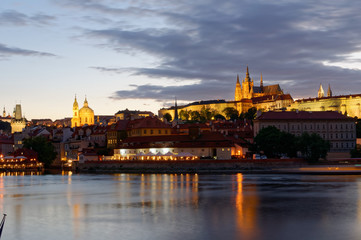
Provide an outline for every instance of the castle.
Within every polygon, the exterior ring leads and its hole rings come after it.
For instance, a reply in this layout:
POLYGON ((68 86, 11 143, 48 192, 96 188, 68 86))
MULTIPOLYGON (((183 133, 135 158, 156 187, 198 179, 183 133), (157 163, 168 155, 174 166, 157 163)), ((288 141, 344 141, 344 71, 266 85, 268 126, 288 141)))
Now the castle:
MULTIPOLYGON (((209 108, 210 110, 223 115, 223 110, 230 107, 237 109, 238 113, 246 112, 253 107, 264 111, 275 110, 283 110, 290 106, 293 102, 293 100, 290 94, 284 94, 279 84, 264 86, 263 83, 263 79, 262 74, 260 80, 260 86, 255 86, 254 81, 250 76, 248 66, 246 72, 246 76, 243 80, 241 85, 238 74, 235 89, 235 96, 233 101, 218 100, 214 100, 194 102, 186 105, 177 107, 177 114, 181 111, 195 111, 200 112, 204 108, 209 108)), ((167 112, 171 115, 173 120, 175 117, 175 107, 165 109, 165 108, 159 110, 158 114, 161 119, 167 112)))

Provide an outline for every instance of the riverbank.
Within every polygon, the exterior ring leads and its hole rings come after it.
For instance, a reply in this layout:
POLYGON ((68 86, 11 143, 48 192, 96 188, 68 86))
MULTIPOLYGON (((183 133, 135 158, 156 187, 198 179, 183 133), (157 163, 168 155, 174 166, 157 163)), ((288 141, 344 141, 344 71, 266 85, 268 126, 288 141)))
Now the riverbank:
POLYGON ((308 165, 307 162, 301 159, 268 159, 266 160, 207 160, 185 161, 88 161, 78 165, 79 172, 88 173, 227 173, 250 172, 269 172, 276 168, 279 169, 286 168, 303 167, 308 165))
POLYGON ((221 174, 246 173, 286 174, 303 174, 326 175, 361 175, 361 166, 354 162, 345 161, 333 162, 322 162, 316 165, 307 163, 307 161, 300 159, 266 159, 264 160, 207 160, 185 161, 88 161, 77 166, 77 170, 81 173, 168 173, 172 174, 177 173, 221 174))

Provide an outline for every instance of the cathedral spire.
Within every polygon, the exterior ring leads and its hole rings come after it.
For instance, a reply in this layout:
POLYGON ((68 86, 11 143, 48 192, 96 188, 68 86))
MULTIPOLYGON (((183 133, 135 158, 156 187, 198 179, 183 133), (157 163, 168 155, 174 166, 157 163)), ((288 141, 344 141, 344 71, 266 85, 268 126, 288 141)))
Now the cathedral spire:
POLYGON ((174 120, 172 120, 177 122, 178 120, 178 115, 177 100, 175 96, 175 105, 174 112, 175 110, 174 115, 174 120))
POLYGON ((237 73, 237 84, 240 84, 239 79, 239 75, 237 73))
POLYGON ((263 77, 261 72, 260 83, 261 92, 263 93, 263 77))
POLYGON ((318 92, 318 98, 323 98, 324 96, 324 92, 321 82, 320 85, 318 92))
POLYGON ((247 68, 246 75, 245 82, 249 82, 250 81, 249 70, 247 65, 247 68))
POLYGON ((329 84, 327 93, 327 97, 332 97, 332 92, 330 86, 330 84, 329 84))

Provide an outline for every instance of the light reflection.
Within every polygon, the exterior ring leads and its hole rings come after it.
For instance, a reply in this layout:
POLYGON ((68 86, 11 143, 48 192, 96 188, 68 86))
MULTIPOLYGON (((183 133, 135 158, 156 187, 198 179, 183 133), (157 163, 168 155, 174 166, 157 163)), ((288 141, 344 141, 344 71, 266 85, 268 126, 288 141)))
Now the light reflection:
POLYGON ((251 185, 247 186, 247 195, 244 194, 243 187, 244 189, 243 182, 243 176, 240 172, 236 176, 237 185, 236 204, 237 213, 236 218, 238 228, 241 232, 243 237, 242 239, 255 239, 257 234, 257 209, 259 204, 259 200, 257 196, 256 187, 255 185, 251 185))

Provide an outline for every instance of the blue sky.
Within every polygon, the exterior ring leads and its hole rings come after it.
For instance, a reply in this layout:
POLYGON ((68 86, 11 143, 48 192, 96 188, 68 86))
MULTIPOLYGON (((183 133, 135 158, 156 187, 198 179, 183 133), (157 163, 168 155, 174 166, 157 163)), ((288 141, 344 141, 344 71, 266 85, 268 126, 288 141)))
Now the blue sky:
POLYGON ((57 118, 70 117, 75 93, 81 106, 86 94, 90 105, 97 114, 111 115, 121 109, 150 110, 156 113, 159 108, 172 104, 175 95, 181 104, 199 100, 220 99, 232 100, 234 96, 234 89, 237 73, 243 78, 248 64, 251 76, 257 84, 262 72, 265 85, 279 83, 284 91, 296 98, 316 96, 320 82, 326 90, 329 83, 335 95, 361 93, 361 30, 360 1, 279 1, 272 3, 268 1, 201 1, 158 1, 65 0, 7 1, 0 0, 0 70, 1 88, 0 103, 10 113, 16 104, 21 102, 25 116, 29 119, 38 118, 57 118))

